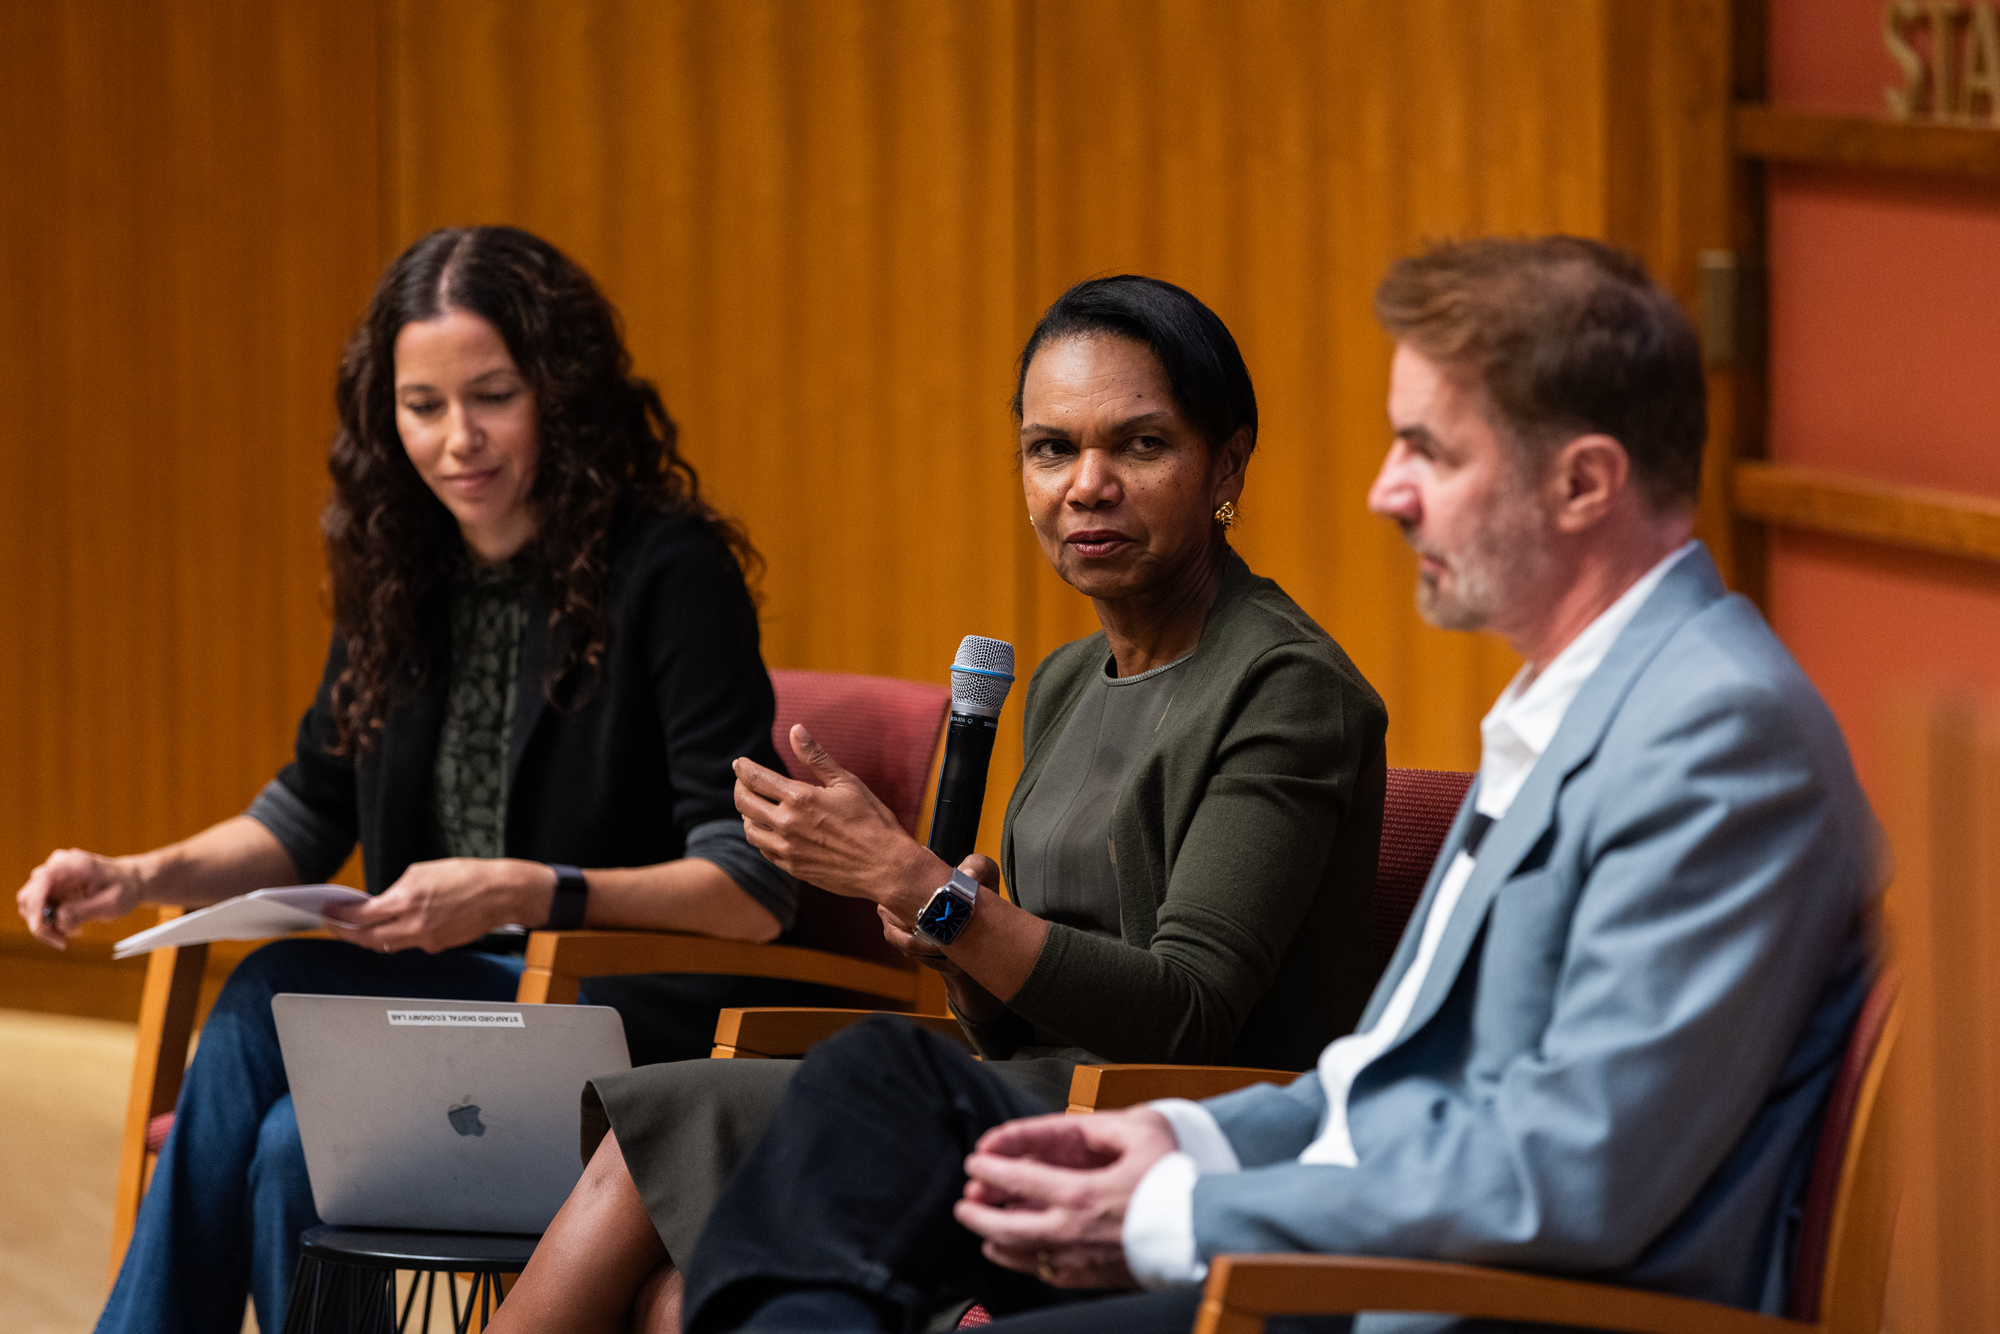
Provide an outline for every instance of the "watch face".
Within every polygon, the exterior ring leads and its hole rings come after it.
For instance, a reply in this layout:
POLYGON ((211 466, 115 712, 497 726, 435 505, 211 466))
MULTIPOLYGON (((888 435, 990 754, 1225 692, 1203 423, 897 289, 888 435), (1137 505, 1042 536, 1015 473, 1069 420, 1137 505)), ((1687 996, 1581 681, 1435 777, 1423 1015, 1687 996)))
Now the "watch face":
POLYGON ((971 905, 941 889, 918 917, 917 926, 927 935, 941 944, 951 944, 964 928, 971 916, 971 905))

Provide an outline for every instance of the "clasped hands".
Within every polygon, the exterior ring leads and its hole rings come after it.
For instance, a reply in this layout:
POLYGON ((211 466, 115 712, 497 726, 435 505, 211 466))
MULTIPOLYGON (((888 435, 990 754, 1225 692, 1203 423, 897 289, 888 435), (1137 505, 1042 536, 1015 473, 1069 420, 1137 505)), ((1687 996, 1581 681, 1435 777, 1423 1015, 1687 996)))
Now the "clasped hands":
POLYGON ((1121 1244, 1124 1218, 1139 1181, 1154 1164, 1179 1146, 1167 1118, 1147 1107, 1081 1115, 1052 1114, 1005 1123, 984 1134, 966 1161, 967 1185, 953 1212, 961 1223, 983 1239, 985 1257, 1005 1267, 1033 1274, 1056 1287, 1102 1289, 1136 1287, 1121 1244))

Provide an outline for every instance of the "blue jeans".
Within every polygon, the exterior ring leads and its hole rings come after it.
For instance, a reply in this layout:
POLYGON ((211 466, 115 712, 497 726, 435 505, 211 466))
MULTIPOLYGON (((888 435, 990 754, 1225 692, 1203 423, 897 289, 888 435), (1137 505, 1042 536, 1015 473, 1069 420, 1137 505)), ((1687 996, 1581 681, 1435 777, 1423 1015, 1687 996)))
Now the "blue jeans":
POLYGON ((246 1291, 254 1298, 258 1325, 269 1334, 282 1328, 303 1230, 318 1223, 270 1004, 277 992, 502 1001, 514 998, 522 966, 520 958, 462 950, 430 955, 415 951, 382 955, 339 941, 301 940, 272 943, 252 953, 231 974, 201 1032, 199 1045, 179 1096, 174 1127, 162 1149, 116 1283, 96 1328, 100 1334, 238 1334, 246 1291))

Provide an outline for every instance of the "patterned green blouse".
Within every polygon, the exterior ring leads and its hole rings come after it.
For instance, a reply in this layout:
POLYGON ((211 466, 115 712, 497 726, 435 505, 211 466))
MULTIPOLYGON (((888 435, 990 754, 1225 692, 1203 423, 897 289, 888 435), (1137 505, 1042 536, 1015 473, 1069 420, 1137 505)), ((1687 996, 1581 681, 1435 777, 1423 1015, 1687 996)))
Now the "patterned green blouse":
POLYGON ((434 814, 448 856, 494 858, 504 855, 509 745, 516 705, 518 668, 525 617, 524 594, 533 564, 525 551, 499 566, 481 566, 467 560, 455 573, 450 615, 451 671, 433 781, 434 814))

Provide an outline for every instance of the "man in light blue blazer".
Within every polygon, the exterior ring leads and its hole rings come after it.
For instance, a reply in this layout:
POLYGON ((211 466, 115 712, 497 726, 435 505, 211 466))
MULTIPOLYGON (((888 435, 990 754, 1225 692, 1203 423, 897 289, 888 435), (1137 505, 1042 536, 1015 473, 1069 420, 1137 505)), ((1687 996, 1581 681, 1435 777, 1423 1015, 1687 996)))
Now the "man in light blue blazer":
MULTIPOLYGON (((1144 1282, 1157 1295, 1058 1307, 1017 1321, 1052 1330, 1186 1329, 1211 1255, 1306 1251, 1465 1261, 1572 1275, 1779 1311, 1819 1112, 1871 975, 1879 836, 1834 719, 1750 603, 1726 593, 1704 548, 1690 540, 1704 428, 1699 350, 1683 316, 1632 262, 1591 242, 1551 240, 1452 244, 1396 266, 1378 293, 1378 315, 1397 341, 1389 406, 1395 438, 1369 502, 1399 524, 1420 558, 1419 606, 1435 625, 1499 632, 1528 663, 1482 724, 1482 768, 1360 1027, 1293 1084, 1094 1117, 1022 1120, 989 1132, 972 1158, 960 1219, 987 1238, 988 1257, 1069 1287, 1144 1282)), ((1435 1329, 1440 1317, 1373 1315, 1356 1329, 1435 1329)))

